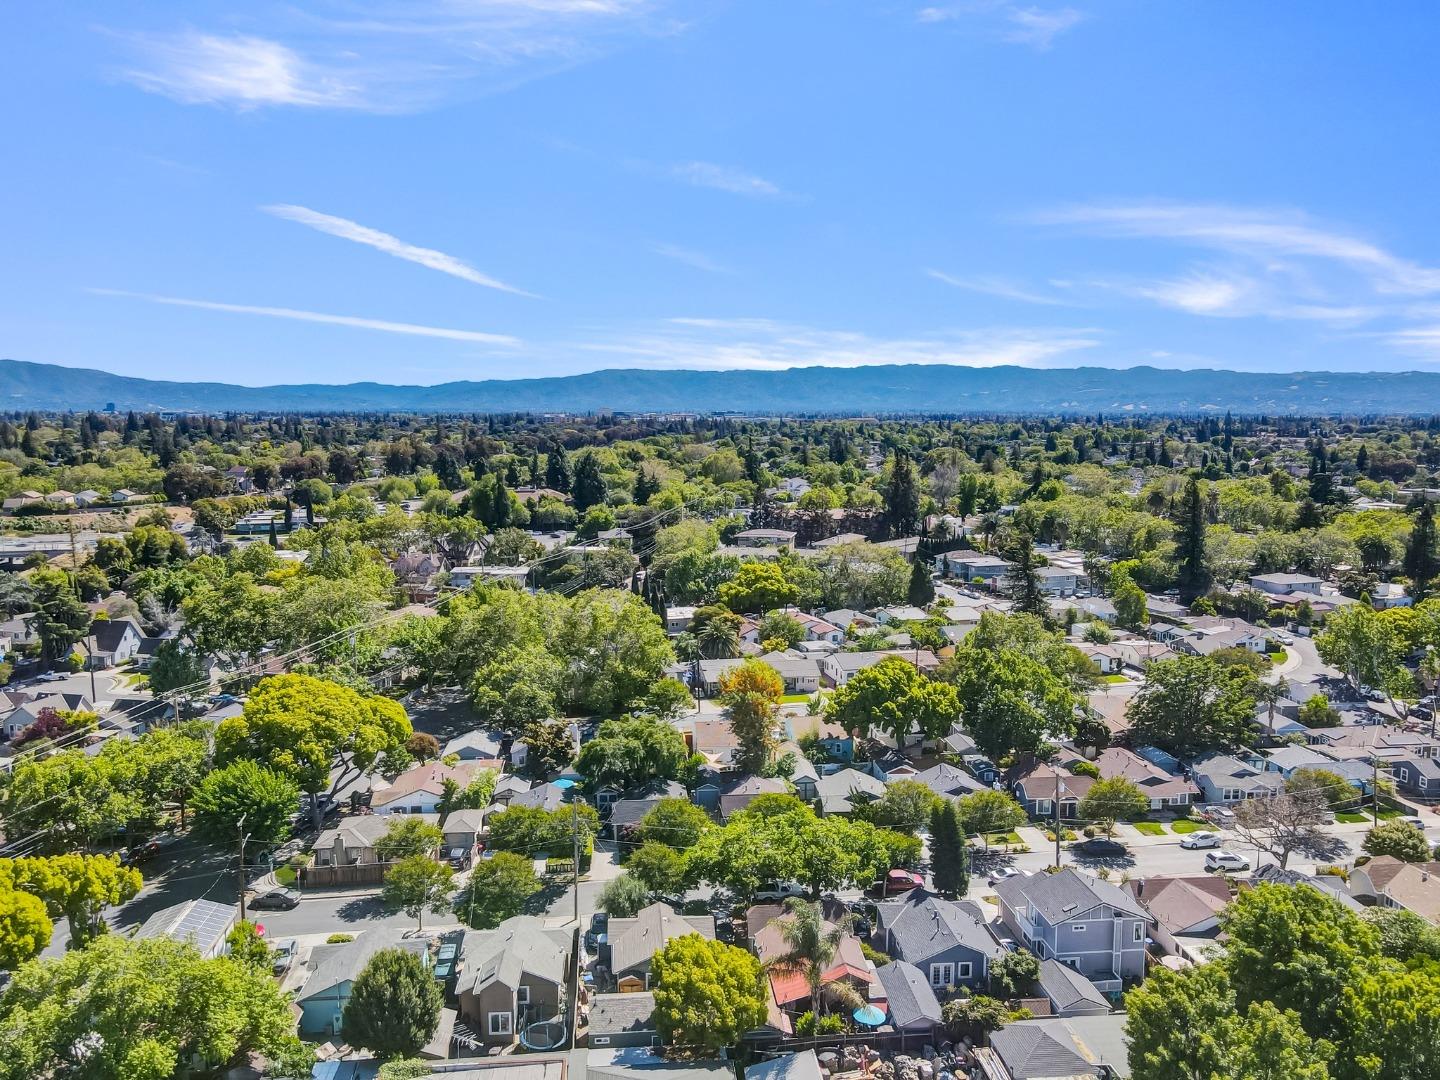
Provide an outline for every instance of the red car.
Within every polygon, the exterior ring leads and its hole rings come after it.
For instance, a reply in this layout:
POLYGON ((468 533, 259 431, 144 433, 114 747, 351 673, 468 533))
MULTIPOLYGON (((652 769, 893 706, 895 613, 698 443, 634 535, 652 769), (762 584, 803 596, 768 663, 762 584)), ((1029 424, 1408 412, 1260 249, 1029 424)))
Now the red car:
POLYGON ((923 876, 906 870, 895 869, 889 871, 883 883, 876 882, 877 886, 882 886, 883 894, 888 896, 924 887, 925 883, 923 876))

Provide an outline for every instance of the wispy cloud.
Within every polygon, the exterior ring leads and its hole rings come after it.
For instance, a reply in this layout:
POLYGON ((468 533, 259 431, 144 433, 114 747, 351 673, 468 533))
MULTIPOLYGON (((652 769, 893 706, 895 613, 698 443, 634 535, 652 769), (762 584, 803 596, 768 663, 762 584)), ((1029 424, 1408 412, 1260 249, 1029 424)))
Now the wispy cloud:
POLYGON ((1057 38, 1085 20, 1088 15, 1072 7, 1048 8, 1025 6, 1005 0, 962 0, 958 2, 921 8, 915 16, 919 22, 932 24, 965 22, 973 25, 1001 41, 1028 46, 1040 51, 1050 50, 1057 38))
POLYGON ((521 345, 521 340, 513 336, 469 330, 436 327, 353 316, 331 314, 280 307, 246 305, 168 296, 119 290, 95 288, 89 290, 92 294, 141 300, 157 304, 231 313, 255 315, 298 321, 342 326, 398 334, 511 347, 521 345))
POLYGON ((926 275, 955 288, 1004 299, 1033 304, 1064 306, 1071 304, 1070 300, 1036 292, 1006 278, 991 276, 980 276, 962 277, 935 269, 926 269, 926 275))
POLYGON ((420 0, 362 17, 343 0, 322 0, 302 10, 277 0, 258 0, 246 10, 248 25, 259 28, 253 34, 189 28, 168 32, 129 33, 122 28, 108 32, 129 54, 118 75, 129 83, 186 104, 227 106, 237 108, 288 107, 400 112, 422 108, 455 95, 500 90, 595 57, 627 38, 674 33, 684 22, 660 14, 667 0, 420 0))
POLYGON ((437 250, 410 244, 392 235, 343 218, 326 214, 299 205, 279 204, 260 207, 268 214, 304 225, 323 233, 370 247, 389 255, 485 287, 523 296, 533 295, 484 273, 458 258, 437 250))
POLYGON ((1092 329, 987 328, 929 334, 920 337, 886 338, 858 332, 818 328, 761 318, 680 317, 605 339, 580 342, 570 348, 615 356, 619 363, 653 368, 773 370, 809 366, 852 367, 880 364, 956 364, 979 367, 1011 364, 1033 366, 1101 344, 1098 332, 1092 329))
POLYGON ((732 270, 722 265, 703 253, 668 243, 655 243, 650 246, 650 250, 655 254, 705 272, 716 274, 733 274, 732 270))
POLYGON ((672 166, 671 173, 674 177, 696 186, 710 188, 739 195, 760 198, 776 198, 784 194, 779 186, 768 180, 740 169, 703 161, 692 161, 672 166))

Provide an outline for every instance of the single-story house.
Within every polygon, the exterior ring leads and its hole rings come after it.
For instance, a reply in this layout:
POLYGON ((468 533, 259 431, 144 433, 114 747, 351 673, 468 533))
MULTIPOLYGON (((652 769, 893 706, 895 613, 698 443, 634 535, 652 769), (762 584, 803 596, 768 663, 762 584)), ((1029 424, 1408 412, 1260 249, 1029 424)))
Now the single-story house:
POLYGON ((1363 903, 1407 910, 1436 925, 1440 925, 1440 862, 1407 863, 1388 855, 1374 857, 1367 863, 1352 870, 1349 880, 1350 895, 1363 903))
POLYGON ((914 889, 897 899, 876 904, 877 919, 874 937, 880 950, 890 957, 916 965, 933 989, 965 986, 980 990, 988 985, 990 964, 1001 951, 1000 943, 987 927, 985 916, 970 902, 946 900, 922 889, 914 889))
MULTIPOLYGON (((315 866, 339 866, 377 863, 382 861, 375 850, 375 845, 386 833, 393 821, 391 816, 380 814, 347 816, 336 826, 322 831, 314 843, 315 866)), ((430 824, 440 825, 439 814, 424 813, 412 815, 430 824)))
POLYGON ((496 768, 502 759, 503 740, 499 733, 483 729, 475 729, 456 736, 445 743, 440 755, 442 759, 453 756, 462 761, 484 761, 496 763, 496 768))
POLYGON ((1154 942, 1170 954, 1185 955, 1183 938, 1214 937, 1218 931, 1220 915, 1231 899, 1229 883, 1221 876, 1205 875, 1161 875, 1133 878, 1123 883, 1123 887, 1150 912, 1157 922, 1152 934, 1154 942))
POLYGON ((1192 775, 1204 802, 1228 804, 1277 793, 1284 789, 1284 779, 1278 772, 1269 772, 1228 755, 1216 754, 1194 764, 1192 775))
POLYGON ((895 960, 877 969, 876 974, 884 991, 890 1024, 898 1030, 909 1033, 928 1034, 942 1023, 941 1007, 931 984, 919 967, 903 960, 895 960))
POLYGON ((875 777, 851 768, 846 768, 819 779, 816 783, 817 796, 822 814, 846 815, 852 812, 857 801, 867 802, 879 799, 885 794, 886 785, 875 777))
POLYGON ((487 810, 483 808, 466 808, 452 811, 444 817, 442 827, 444 834, 444 845, 446 849, 462 848, 468 851, 473 851, 484 830, 484 826, 487 810))
POLYGON ((712 915, 684 916, 664 902, 656 902, 643 909, 633 918, 610 918, 607 930, 607 942, 602 948, 602 960, 606 960, 619 993, 631 993, 649 989, 650 966, 654 955, 672 939, 690 934, 698 934, 713 941, 715 934, 715 921, 712 915))
POLYGON ((428 940, 408 937, 405 928, 376 927, 362 932, 351 942, 315 945, 311 950, 306 978, 294 1001, 300 1012, 299 1029, 302 1034, 316 1037, 340 1035, 344 1010, 353 982, 375 953, 387 948, 398 948, 415 953, 428 965, 428 940))
POLYGON ((205 958, 214 958, 228 952, 226 939, 238 920, 238 910, 235 904, 224 904, 206 899, 192 899, 161 909, 144 921, 134 934, 135 939, 164 938, 193 944, 205 958))
POLYGON ((991 1033, 988 1046, 977 1051, 985 1076, 997 1080, 1123 1080, 1130 1076, 1124 1014, 1060 1017, 1017 1021, 991 1033))
POLYGON ((1053 1017, 1064 1017, 1080 1015, 1107 1015, 1111 1010, 1109 1000, 1092 982, 1077 970, 1052 958, 1046 958, 1040 962, 1039 986, 1041 993, 1049 1000, 1053 1017))
POLYGON ((462 762, 450 767, 437 761, 414 767, 399 775, 389 785, 372 791, 371 809, 376 814, 406 813, 417 814, 436 814, 444 794, 444 783, 448 778, 463 789, 486 767, 478 762, 462 762))
POLYGON ((592 1047, 659 1047, 661 1043, 658 1026, 654 1018, 655 1004, 654 994, 648 992, 597 994, 589 1010, 588 1022, 588 1045, 592 1047))

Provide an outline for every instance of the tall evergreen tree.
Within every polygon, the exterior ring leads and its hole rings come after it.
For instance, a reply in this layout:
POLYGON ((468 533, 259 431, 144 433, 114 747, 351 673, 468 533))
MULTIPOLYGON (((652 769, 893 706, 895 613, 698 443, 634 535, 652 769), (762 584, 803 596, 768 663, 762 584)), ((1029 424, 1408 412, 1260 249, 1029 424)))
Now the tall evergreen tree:
POLYGON ((1208 585, 1208 574, 1204 563, 1206 518, 1206 504, 1198 479, 1192 476, 1188 481, 1181 495, 1177 509, 1177 522, 1178 530, 1176 541, 1177 577, 1182 592, 1190 596, 1197 596, 1204 593, 1208 585))
POLYGON ((1436 529, 1433 504, 1428 499, 1423 502, 1416 516, 1406 546, 1403 563, 1404 572, 1411 579, 1413 597, 1416 602, 1423 600, 1428 593, 1430 584, 1440 573, 1440 556, 1437 556, 1436 529))
POLYGON ((547 454, 545 473, 545 484, 552 489, 569 493, 572 481, 570 465, 567 454, 563 446, 557 442, 550 449, 547 454))
POLYGON ((908 453, 899 449, 895 454, 890 477, 884 490, 885 514, 886 521, 892 535, 898 537, 913 535, 918 532, 920 521, 920 494, 918 478, 912 461, 908 453))
POLYGON ((925 608, 935 599, 935 590, 929 563, 917 551, 911 570, 910 580, 907 589, 907 601, 916 607, 925 608))
POLYGON ((1019 527, 1007 531, 1002 538, 1000 546, 1004 557, 1012 564, 1006 578, 1016 610, 1043 618, 1049 612, 1037 572, 1040 562, 1034 550, 1033 538, 1029 532, 1019 527))
POLYGON ((964 896, 968 890, 968 853, 964 829, 960 820, 958 802, 952 799, 944 799, 937 803, 931 814, 930 829, 930 845, 933 879, 936 890, 946 897, 964 896))
POLYGON ((580 514, 592 506, 604 503, 606 496, 606 486, 598 460, 592 451, 587 451, 578 456, 575 465, 572 494, 575 508, 580 514))

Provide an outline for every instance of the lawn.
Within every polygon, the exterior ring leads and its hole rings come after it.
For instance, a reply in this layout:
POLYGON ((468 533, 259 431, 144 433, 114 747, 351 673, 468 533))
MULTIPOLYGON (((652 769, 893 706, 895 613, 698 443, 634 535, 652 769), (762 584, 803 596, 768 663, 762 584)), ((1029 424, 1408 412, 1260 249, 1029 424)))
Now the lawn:
POLYGON ((1351 824, 1362 823, 1370 819, 1367 814, 1355 812, 1346 811, 1335 814, 1337 822, 1351 824))
POLYGON ((1024 841, 1015 831, 1004 833, 998 833, 990 834, 988 841, 991 846, 1015 845, 1022 844, 1024 841))
POLYGON ((803 704, 810 700, 811 695, 805 694, 782 695, 780 702, 784 704, 803 704))
POLYGON ((1206 824, 1188 819, 1181 819, 1172 823, 1171 828, 1174 833, 1179 834, 1185 834, 1203 830, 1208 827, 1206 824))
POLYGON ((275 872, 276 879, 281 886, 290 887, 294 885, 297 875, 295 868, 285 865, 278 868, 275 872))
POLYGON ((1164 827, 1161 823, 1146 821, 1141 821, 1132 823, 1134 828, 1142 834, 1153 836, 1163 835, 1165 831, 1164 827))
POLYGON ((1102 676, 1102 681, 1111 684, 1120 684, 1127 683, 1130 681, 1124 675, 1116 674, 1110 674, 1102 676))

